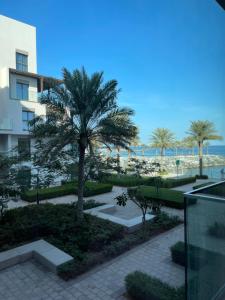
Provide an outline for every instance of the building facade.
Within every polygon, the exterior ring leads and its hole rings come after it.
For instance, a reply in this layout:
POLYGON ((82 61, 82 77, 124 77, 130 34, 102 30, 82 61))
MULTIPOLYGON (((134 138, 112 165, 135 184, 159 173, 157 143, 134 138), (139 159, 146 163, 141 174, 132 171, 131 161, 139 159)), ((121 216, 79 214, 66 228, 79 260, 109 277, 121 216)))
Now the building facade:
POLYGON ((31 137, 29 131, 29 121, 35 116, 46 116, 46 107, 38 102, 38 94, 43 91, 44 77, 37 74, 36 38, 36 28, 27 24, 15 20, 4 16, 0 15, 0 99, 0 151, 5 153, 16 147, 26 149, 30 152, 31 144, 31 137))

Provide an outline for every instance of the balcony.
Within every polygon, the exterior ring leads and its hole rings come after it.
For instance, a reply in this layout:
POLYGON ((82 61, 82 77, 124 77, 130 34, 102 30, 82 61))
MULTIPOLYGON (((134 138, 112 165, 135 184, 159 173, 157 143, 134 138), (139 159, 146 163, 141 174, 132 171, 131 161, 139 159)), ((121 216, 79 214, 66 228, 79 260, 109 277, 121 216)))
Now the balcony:
POLYGON ((11 119, 7 118, 3 118, 1 119, 0 120, 0 131, 3 130, 9 131, 13 129, 13 123, 11 119))
POLYGON ((189 193, 185 194, 186 209, 185 210, 185 225, 186 253, 186 259, 187 263, 186 268, 186 277, 187 299, 190 300, 220 300, 225 299, 225 181, 223 181, 194 191, 189 193), (197 205, 189 205, 193 199, 197 200, 197 205))

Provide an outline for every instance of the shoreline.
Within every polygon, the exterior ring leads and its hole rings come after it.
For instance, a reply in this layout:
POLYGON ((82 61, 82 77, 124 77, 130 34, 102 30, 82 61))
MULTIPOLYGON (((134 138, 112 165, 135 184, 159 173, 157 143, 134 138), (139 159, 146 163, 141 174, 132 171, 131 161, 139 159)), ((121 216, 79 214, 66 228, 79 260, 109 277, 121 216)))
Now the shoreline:
MULTIPOLYGON (((178 156, 162 156, 164 157, 156 156, 151 157, 137 156, 131 156, 131 158, 136 158, 140 160, 144 160, 148 162, 148 163, 152 163, 155 162, 160 163, 162 168, 170 172, 175 170, 177 168, 176 163, 177 160, 180 160, 179 169, 187 169, 198 168, 199 164, 199 160, 198 155, 192 156, 194 155, 180 155, 178 156)), ((221 166, 221 167, 225 166, 225 156, 217 155, 204 155, 203 158, 203 166, 206 167, 217 167, 221 166)), ((126 167, 128 162, 129 157, 120 156, 120 160, 123 167, 126 167)))

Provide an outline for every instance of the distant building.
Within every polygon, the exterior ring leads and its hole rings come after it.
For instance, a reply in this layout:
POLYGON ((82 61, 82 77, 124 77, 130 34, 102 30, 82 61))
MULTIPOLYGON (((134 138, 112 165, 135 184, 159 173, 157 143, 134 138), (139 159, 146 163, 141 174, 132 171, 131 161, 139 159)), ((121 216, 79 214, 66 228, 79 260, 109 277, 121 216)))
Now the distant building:
POLYGON ((18 151, 21 147, 24 150, 30 151, 31 147, 31 139, 28 122, 35 116, 46 115, 46 107, 38 102, 38 93, 43 91, 44 82, 45 78, 37 74, 36 38, 36 28, 27 24, 15 20, 4 16, 0 15, 0 152, 7 152, 18 145, 18 151))

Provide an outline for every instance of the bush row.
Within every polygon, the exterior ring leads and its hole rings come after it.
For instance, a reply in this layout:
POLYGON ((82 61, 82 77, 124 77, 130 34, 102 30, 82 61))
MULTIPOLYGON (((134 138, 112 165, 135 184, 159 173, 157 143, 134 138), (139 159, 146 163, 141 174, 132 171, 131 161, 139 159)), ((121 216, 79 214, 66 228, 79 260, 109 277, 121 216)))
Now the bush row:
POLYGON ((167 188, 171 188, 187 184, 192 183, 196 181, 196 177, 194 175, 193 177, 177 178, 178 179, 173 178, 169 178, 165 179, 162 180, 162 187, 167 188))
MULTIPOLYGON (((109 175, 111 176, 106 176, 103 178, 103 182, 107 182, 118 186, 131 187, 141 185, 155 186, 155 180, 161 177, 158 176, 154 177, 139 177, 132 175, 119 175, 121 176, 115 175, 109 175)), ((171 188, 183 185, 197 181, 195 176, 192 177, 180 178, 177 179, 173 178, 161 179, 161 187, 167 188, 171 188)))
POLYGON ((204 183, 193 186, 193 190, 208 186, 209 185, 215 183, 213 182, 206 182, 208 183, 204 183))
MULTIPOLYGON (((149 186, 142 186, 140 189, 142 195, 148 199, 151 199, 159 201, 164 205, 170 207, 180 209, 184 209, 184 199, 183 192, 169 189, 167 188, 160 188, 158 192, 157 191, 155 187, 149 186)), ((197 199, 190 199, 188 203, 191 204, 195 204, 197 201, 197 199)))
POLYGON ((163 282, 157 279, 139 271, 135 271, 135 272, 128 274, 125 279, 126 288, 129 295, 132 299, 137 300, 185 300, 185 291, 184 287, 178 288, 174 288, 163 282))
POLYGON ((101 182, 110 183, 117 186, 128 187, 132 187, 142 185, 153 185, 156 177, 139 177, 132 175, 112 175, 108 176, 104 176, 101 182))
MULTIPOLYGON (((77 194, 78 190, 77 184, 76 182, 73 182, 65 184, 59 186, 44 188, 38 190, 38 196, 39 200, 43 200, 58 197, 65 196, 63 195, 77 194)), ((112 190, 112 186, 111 184, 107 184, 94 182, 87 182, 85 183, 84 192, 84 196, 87 197, 96 195, 104 193, 111 192, 112 190)), ((28 202, 35 202, 37 198, 37 190, 29 190, 21 194, 21 199, 28 202)))
MULTIPOLYGON (((194 270, 198 270, 207 263, 206 256, 206 252, 210 252, 199 247, 191 245, 188 245, 189 266, 189 267, 194 270)), ((172 260, 176 263, 183 266, 186 266, 186 264, 185 243, 181 241, 179 241, 174 245, 170 248, 172 260)))

